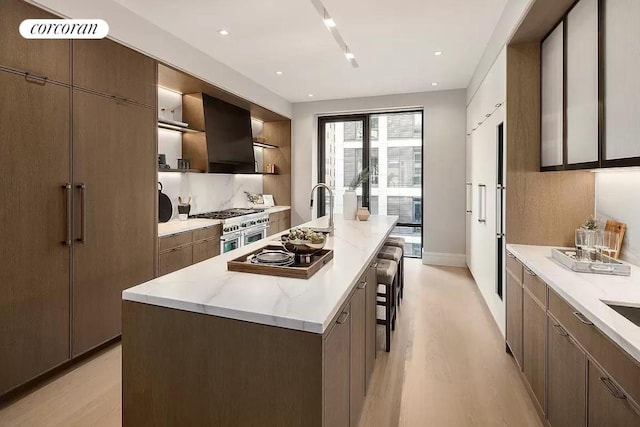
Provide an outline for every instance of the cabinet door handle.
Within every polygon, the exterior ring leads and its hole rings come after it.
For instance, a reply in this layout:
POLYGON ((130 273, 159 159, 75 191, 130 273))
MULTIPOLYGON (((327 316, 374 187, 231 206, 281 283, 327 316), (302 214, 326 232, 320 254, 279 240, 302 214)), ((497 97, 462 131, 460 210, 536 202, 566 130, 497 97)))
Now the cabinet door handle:
POLYGON ((478 222, 482 223, 486 223, 486 185, 482 184, 478 184, 478 222))
POLYGON ((593 323, 586 318, 582 313, 578 312, 573 312, 573 315, 582 323, 586 325, 593 325, 593 323))
POLYGON ((569 335, 565 329, 560 325, 558 324, 554 324, 553 326, 556 330, 558 334, 564 337, 568 337, 569 335))
POLYGON ((65 239, 61 242, 67 246, 71 246, 73 238, 72 237, 72 185, 71 183, 67 183, 61 186, 64 190, 66 199, 65 201, 66 207, 66 222, 65 239))
POLYGON ((361 289, 365 289, 367 285, 367 283, 368 282, 364 281, 360 283, 357 288, 363 290, 361 289))
POLYGON ((25 79, 27 82, 39 84, 44 86, 48 82, 48 78, 43 76, 40 76, 27 72, 25 74, 25 79))
POLYGON ((627 398, 625 394, 612 382, 610 378, 606 377, 600 377, 600 380, 614 397, 618 399, 625 399, 627 398))
POLYGON ((533 277, 536 277, 537 276, 533 271, 526 267, 524 267, 525 272, 529 275, 533 277))
POLYGON ((471 182, 467 182, 465 186, 466 188, 466 213, 472 213, 472 197, 473 185, 471 182))
POLYGON ((338 324, 343 324, 348 320, 350 313, 348 312, 342 312, 337 321, 338 324))
POLYGON ((80 189, 81 209, 80 217, 81 227, 81 236, 75 240, 82 243, 86 243, 86 211, 87 201, 86 186, 83 182, 75 186, 80 189))

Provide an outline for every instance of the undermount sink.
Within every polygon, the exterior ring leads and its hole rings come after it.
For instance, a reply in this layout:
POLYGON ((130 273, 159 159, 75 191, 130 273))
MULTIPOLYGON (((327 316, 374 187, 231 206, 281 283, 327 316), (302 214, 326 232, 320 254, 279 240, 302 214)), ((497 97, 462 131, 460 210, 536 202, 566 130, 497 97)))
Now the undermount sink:
POLYGON ((605 304, 636 325, 640 327, 640 307, 636 307, 626 306, 610 303, 605 303, 605 304))

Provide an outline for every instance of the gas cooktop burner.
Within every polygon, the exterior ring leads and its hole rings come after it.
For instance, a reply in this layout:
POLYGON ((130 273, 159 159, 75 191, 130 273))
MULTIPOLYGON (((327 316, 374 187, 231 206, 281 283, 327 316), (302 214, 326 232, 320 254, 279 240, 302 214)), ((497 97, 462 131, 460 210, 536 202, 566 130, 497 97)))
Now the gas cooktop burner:
POLYGON ((211 212, 192 215, 191 214, 190 218, 196 218, 217 219, 221 220, 233 218, 242 216, 246 215, 262 213, 262 210, 251 209, 237 208, 235 209, 228 209, 220 211, 211 212))

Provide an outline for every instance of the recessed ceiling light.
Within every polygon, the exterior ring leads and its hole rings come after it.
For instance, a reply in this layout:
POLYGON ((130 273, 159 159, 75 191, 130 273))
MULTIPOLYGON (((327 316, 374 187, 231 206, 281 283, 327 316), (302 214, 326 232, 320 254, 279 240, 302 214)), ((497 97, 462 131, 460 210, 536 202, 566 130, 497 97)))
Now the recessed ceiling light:
POLYGON ((279 75, 283 75, 283 72, 281 71, 276 71, 276 74, 279 75))
POLYGON ((308 97, 313 97, 314 95, 310 93, 309 95, 308 93, 308 97))
POLYGON ((218 32, 220 35, 226 36, 230 35, 229 31, 225 29, 222 29, 218 30, 218 32))
POLYGON ((332 18, 328 17, 324 19, 324 22, 327 27, 328 28, 330 29, 336 27, 336 23, 335 22, 332 18))
POLYGON ((431 85, 435 87, 436 86, 438 86, 438 83, 436 82, 432 82, 431 85))
POLYGON ((436 56, 440 56, 444 53, 441 51, 435 51, 434 54, 436 56))

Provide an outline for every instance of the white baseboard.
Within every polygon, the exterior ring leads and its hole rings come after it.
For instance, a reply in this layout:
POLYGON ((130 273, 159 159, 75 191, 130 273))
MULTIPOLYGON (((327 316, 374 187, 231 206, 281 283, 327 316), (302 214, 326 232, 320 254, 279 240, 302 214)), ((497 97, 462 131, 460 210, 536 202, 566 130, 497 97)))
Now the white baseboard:
POLYGON ((422 258, 423 264, 428 265, 446 266, 459 267, 466 267, 466 254, 455 254, 443 253, 427 252, 423 251, 422 258))

